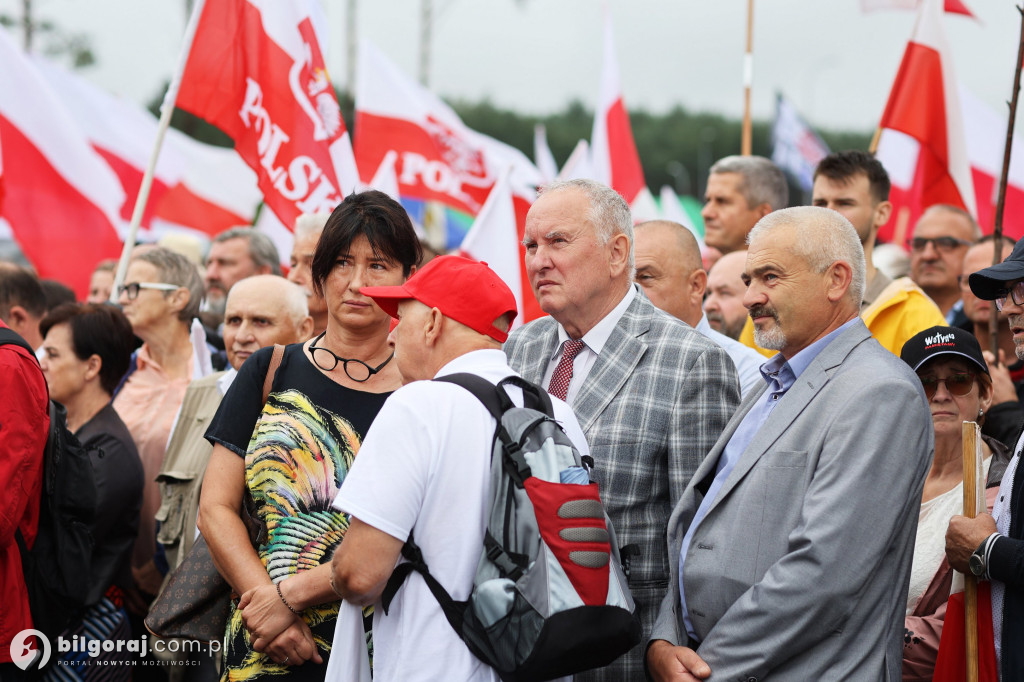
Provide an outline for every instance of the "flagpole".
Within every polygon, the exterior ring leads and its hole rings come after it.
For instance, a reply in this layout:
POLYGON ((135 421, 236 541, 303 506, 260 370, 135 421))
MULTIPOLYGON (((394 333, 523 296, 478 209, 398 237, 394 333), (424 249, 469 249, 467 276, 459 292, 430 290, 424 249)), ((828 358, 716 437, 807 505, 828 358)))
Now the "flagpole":
MULTIPOLYGON (((978 473, 978 449, 977 442, 979 427, 975 422, 963 421, 962 426, 963 481, 963 515, 968 518, 977 517, 978 473)), ((979 669, 977 579, 972 575, 964 575, 965 585, 964 597, 965 611, 965 634, 966 682, 978 682, 979 669)))
POLYGON ((753 57, 752 53, 753 37, 753 20, 754 0, 748 0, 748 8, 746 46, 746 51, 744 55, 743 73, 744 89, 744 113, 742 127, 741 152, 745 157, 752 154, 751 94, 753 71, 753 57))
MULTIPOLYGON (((993 235, 993 265, 1000 263, 1002 254, 1001 241, 1003 230, 1003 220, 1010 162, 1021 77, 1022 65, 1024 65, 1024 9, 1016 7, 1022 18, 1021 31, 1011 99, 1009 103, 1009 116, 996 208, 993 235)), ((993 306, 989 322, 991 339, 991 351, 998 361, 998 314, 993 306)))
POLYGON ((119 287, 123 284, 131 254, 134 247, 138 231, 150 192, 157 162, 165 135, 170 123, 183 74, 206 0, 195 0, 191 17, 185 33, 183 47, 176 70, 170 83, 161 107, 161 114, 152 152, 139 189, 111 291, 111 302, 117 302, 119 287))

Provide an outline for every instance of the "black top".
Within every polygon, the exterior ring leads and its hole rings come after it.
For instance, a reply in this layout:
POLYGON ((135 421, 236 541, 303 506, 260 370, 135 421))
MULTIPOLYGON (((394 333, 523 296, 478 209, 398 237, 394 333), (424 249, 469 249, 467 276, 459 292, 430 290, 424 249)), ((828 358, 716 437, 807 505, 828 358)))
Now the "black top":
MULTIPOLYGON (((325 375, 306 357, 301 344, 290 344, 286 348, 272 386, 272 394, 288 389, 302 394, 312 404, 344 418, 358 433, 360 443, 374 418, 391 393, 372 393, 350 389, 335 382, 325 375)), ((256 352, 246 360, 225 396, 205 435, 212 444, 219 443, 242 457, 246 454, 256 424, 263 409, 262 397, 263 385, 273 351, 271 346, 256 352)))
POLYGON ((92 562, 92 580, 87 604, 95 604, 112 584, 125 588, 133 585, 130 569, 130 560, 137 532, 144 484, 143 467, 131 435, 110 402, 75 432, 76 436, 89 453, 93 465, 97 494, 97 512, 93 528, 94 546, 92 562))

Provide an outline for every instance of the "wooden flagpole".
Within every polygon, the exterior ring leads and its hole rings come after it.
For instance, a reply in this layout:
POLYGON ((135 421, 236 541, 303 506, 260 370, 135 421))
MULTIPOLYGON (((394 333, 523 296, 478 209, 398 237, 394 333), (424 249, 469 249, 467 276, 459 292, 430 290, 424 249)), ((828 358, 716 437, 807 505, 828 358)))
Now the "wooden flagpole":
POLYGON ((128 265, 150 192, 157 162, 165 135, 172 115, 183 74, 206 0, 196 0, 184 38, 184 43, 177 67, 167 91, 161 107, 161 113, 153 149, 139 189, 111 291, 111 302, 116 303, 119 296, 119 287, 123 284, 128 265))
POLYGON ((747 156, 752 154, 751 94, 753 71, 753 57, 752 53, 753 41, 753 22, 754 0, 748 0, 747 32, 746 41, 746 51, 744 57, 743 71, 744 91, 744 112, 742 125, 741 154, 747 156))
MULTIPOLYGON (((977 517, 978 483, 978 451, 977 438, 980 430, 977 423, 965 421, 962 425, 963 470, 963 515, 968 518, 977 517)), ((974 575, 965 575, 965 591, 964 595, 965 611, 965 634, 966 682, 978 682, 979 676, 978 641, 978 629, 977 625, 978 615, 977 581, 974 575)))
MULTIPOLYGON (((1011 99, 1009 103, 1009 117, 996 208, 993 235, 993 265, 998 264, 1001 260, 1002 251, 1001 242, 1003 231, 1003 219, 1013 138, 1021 77, 1022 65, 1024 61, 1024 9, 1016 7, 1022 18, 1022 24, 1011 99)), ((998 339, 998 313, 993 305, 989 322, 990 329, 991 351, 997 359, 999 350, 998 339)))

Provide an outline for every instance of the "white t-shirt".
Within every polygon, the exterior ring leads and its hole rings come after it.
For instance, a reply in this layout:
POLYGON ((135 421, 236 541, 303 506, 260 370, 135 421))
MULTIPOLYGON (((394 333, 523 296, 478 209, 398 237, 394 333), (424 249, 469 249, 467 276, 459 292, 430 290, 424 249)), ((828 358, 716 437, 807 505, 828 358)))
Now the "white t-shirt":
MULTIPOLYGON (((376 417, 335 500, 333 506, 404 542, 412 530, 431 572, 456 601, 468 598, 482 548, 490 474, 490 459, 495 421, 479 400, 460 386, 441 382, 421 381, 406 385, 393 394, 376 417)), ((498 681, 497 674, 473 655, 451 627, 421 576, 413 571, 405 581, 385 616, 379 603, 375 605, 373 629, 374 645, 374 682, 409 682, 415 680, 498 681)), ((472 373, 495 383, 514 374, 501 350, 480 350, 463 355, 443 367, 436 376, 465 372, 472 373)), ((569 406, 553 397, 555 416, 582 455, 589 453, 583 434, 569 406)), ((521 389, 508 387, 508 394, 517 405, 523 405, 521 389)))

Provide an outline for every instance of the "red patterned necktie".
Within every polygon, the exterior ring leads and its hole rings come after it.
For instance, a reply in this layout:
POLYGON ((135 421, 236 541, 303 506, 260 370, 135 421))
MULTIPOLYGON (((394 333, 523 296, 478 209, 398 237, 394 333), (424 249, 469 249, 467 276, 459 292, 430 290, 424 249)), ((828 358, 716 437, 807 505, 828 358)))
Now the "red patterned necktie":
POLYGON ((552 375, 548 389, 550 394, 559 398, 564 401, 573 375, 573 362, 578 353, 586 346, 582 340, 574 340, 570 339, 564 343, 562 355, 552 375))

